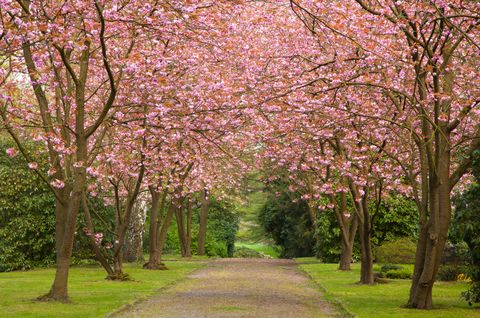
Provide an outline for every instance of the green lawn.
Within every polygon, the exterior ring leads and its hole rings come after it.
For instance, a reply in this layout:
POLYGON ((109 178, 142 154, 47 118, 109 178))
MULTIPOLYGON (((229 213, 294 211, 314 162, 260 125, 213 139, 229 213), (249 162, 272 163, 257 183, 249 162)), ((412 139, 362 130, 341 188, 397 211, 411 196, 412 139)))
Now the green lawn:
POLYGON ((279 256, 279 251, 270 245, 269 245, 262 243, 254 243, 236 242, 234 247, 243 247, 248 248, 272 257, 273 258, 278 258, 279 256))
POLYGON ((392 280, 387 284, 379 284, 372 286, 362 286, 355 283, 359 281, 359 264, 353 264, 352 272, 342 272, 337 270, 338 264, 321 264, 310 258, 301 258, 297 260, 301 269, 310 275, 325 291, 325 295, 328 300, 339 303, 349 312, 360 318, 382 317, 397 318, 403 317, 422 318, 471 318, 480 317, 480 307, 478 306, 472 308, 459 297, 460 293, 467 289, 467 284, 454 282, 436 282, 433 292, 434 309, 428 311, 407 309, 400 307, 406 303, 410 286, 410 280, 392 280))
POLYGON ((202 267, 204 263, 197 261, 167 261, 168 271, 159 271, 143 270, 140 264, 125 264, 125 270, 134 280, 126 282, 110 281, 105 280, 105 272, 97 266, 73 267, 71 271, 69 289, 72 304, 64 304, 53 302, 48 303, 35 301, 36 297, 47 292, 52 281, 55 269, 41 269, 29 271, 20 271, 5 273, 0 273, 0 317, 60 317, 64 318, 77 317, 104 317, 106 313, 112 312, 125 304, 130 303, 137 299, 145 297, 166 286, 184 277, 193 270, 202 267))

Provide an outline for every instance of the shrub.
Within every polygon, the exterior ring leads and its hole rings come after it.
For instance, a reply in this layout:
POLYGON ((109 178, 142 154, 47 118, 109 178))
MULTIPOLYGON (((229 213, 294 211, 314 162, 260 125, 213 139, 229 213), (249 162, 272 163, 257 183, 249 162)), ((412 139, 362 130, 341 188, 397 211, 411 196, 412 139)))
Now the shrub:
POLYGON ((478 282, 472 282, 471 286, 470 287, 467 291, 463 292, 462 292, 461 296, 471 305, 474 303, 480 303, 480 283, 478 282))
POLYGON ((376 253, 376 261, 380 263, 406 264, 413 264, 415 260, 415 256, 416 246, 410 239, 406 238, 400 238, 393 241, 388 242, 377 248, 376 253))
POLYGON ((236 248, 234 253, 234 257, 239 258, 263 258, 264 256, 263 254, 259 252, 249 248, 245 247, 238 247, 240 248, 236 248))
POLYGON ((461 274, 465 274, 466 270, 466 266, 452 265, 441 265, 438 271, 437 276, 437 280, 444 281, 456 281, 458 276, 461 274))
MULTIPOLYGON (((45 183, 28 168, 26 160, 20 155, 10 157, 6 155, 6 149, 15 147, 14 143, 0 135, 0 271, 7 271, 19 269, 24 269, 51 264, 55 261, 55 199, 45 183)), ((34 154, 35 150, 32 144, 27 144, 27 148, 34 154)), ((43 169, 43 157, 37 160, 43 169)))
MULTIPOLYGON (((268 197, 265 203, 259 212, 258 219, 259 223, 265 231, 281 249, 280 256, 284 258, 288 258, 310 256, 314 255, 315 241, 315 230, 309 216, 308 207, 305 201, 300 199, 300 193, 290 191, 287 184, 281 181, 270 183, 267 189, 268 197)), ((338 242, 338 240, 323 237, 324 241, 322 243, 325 247, 332 246, 329 242, 338 242)), ((335 222, 331 223, 326 220, 321 220, 321 225, 327 226, 333 230, 335 227, 335 222)), ((334 244, 338 247, 338 243, 334 244)), ((338 253, 338 249, 335 253, 338 253)))
POLYGON ((474 154, 472 169, 473 174, 475 178, 475 183, 470 186, 467 190, 455 198, 455 216, 453 220, 452 228, 458 238, 462 239, 468 246, 471 259, 468 271, 469 276, 472 282, 468 291, 462 293, 462 297, 471 305, 474 303, 480 303, 480 235, 477 234, 480 233, 480 150, 477 150, 474 154))
POLYGON ((392 279, 411 279, 413 275, 413 273, 411 270, 407 269, 402 269, 398 270, 390 270, 385 273, 385 277, 392 279))
POLYGON ((207 256, 212 257, 220 257, 224 258, 228 257, 228 255, 227 246, 222 242, 212 239, 207 233, 207 239, 205 243, 205 252, 207 256))
POLYGON ((469 277, 471 281, 469 289, 461 294, 462 297, 471 305, 474 303, 480 303, 480 267, 473 264, 472 265, 466 268, 468 273, 468 277, 469 277))
POLYGON ((442 258, 442 264, 466 264, 470 262, 470 258, 468 246, 465 242, 461 242, 455 243, 447 242, 446 246, 445 246, 442 258))
POLYGON ((400 270, 405 269, 401 266, 396 264, 386 264, 381 267, 381 273, 385 273, 392 270, 400 270))

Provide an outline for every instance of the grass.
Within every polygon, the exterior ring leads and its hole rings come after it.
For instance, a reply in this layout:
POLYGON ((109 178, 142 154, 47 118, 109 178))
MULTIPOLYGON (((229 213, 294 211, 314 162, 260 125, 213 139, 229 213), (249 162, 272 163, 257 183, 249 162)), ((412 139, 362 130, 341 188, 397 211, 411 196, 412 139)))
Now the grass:
POLYGON ((404 317, 413 318, 471 318, 480 317, 479 306, 469 307, 467 303, 458 296, 469 287, 466 283, 456 282, 437 282, 434 287, 433 294, 434 308, 428 311, 403 308, 407 300, 410 286, 410 280, 392 280, 387 284, 379 284, 372 286, 366 286, 358 285, 360 264, 353 264, 351 272, 342 272, 337 270, 338 264, 321 264, 310 258, 297 258, 300 268, 325 290, 325 295, 328 300, 341 305, 348 312, 359 318, 381 317, 396 318, 404 317))
POLYGON ((279 251, 274 247, 270 245, 262 243, 252 243, 240 242, 236 242, 234 247, 243 247, 248 248, 272 257, 273 258, 278 258, 279 256, 279 251))
POLYGON ((82 317, 103 317, 108 313, 116 310, 122 306, 148 296, 152 294, 159 289, 169 285, 183 278, 190 272, 203 266, 203 262, 174 261, 170 262, 166 261, 169 271, 159 271, 143 270, 140 264, 125 264, 125 272, 132 276, 132 281, 122 282, 105 280, 105 272, 97 266, 72 267, 69 284, 70 304, 65 304, 53 302, 40 302, 33 300, 38 296, 47 292, 54 277, 54 269, 41 269, 29 271, 18 271, 6 273, 0 273, 0 317, 32 317, 39 318, 46 317, 50 318, 57 317, 67 318, 82 317))

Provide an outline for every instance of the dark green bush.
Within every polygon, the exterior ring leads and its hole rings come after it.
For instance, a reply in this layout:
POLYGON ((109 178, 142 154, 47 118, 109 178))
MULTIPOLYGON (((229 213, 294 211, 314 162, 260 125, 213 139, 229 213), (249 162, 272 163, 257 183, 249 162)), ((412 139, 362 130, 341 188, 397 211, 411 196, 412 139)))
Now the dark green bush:
MULTIPOLYGON (((341 252, 340 237, 340 231, 335 214, 332 210, 325 210, 317 214, 317 226, 315 232, 315 256, 323 262, 328 263, 335 263, 339 261, 341 252)), ((359 257, 358 250, 355 245, 352 257, 355 259, 359 257)))
POLYGON ((413 273, 411 270, 407 269, 401 269, 399 270, 390 270, 388 271, 384 274, 386 278, 395 279, 411 279, 413 275, 413 273))
MULTIPOLYGON (((382 200, 379 211, 373 219, 372 243, 377 246, 380 246, 389 241, 394 241, 396 238, 407 237, 414 239, 417 237, 418 225, 418 211, 414 200, 411 199, 399 194, 392 194, 382 200)), ((376 207, 372 206, 372 210, 376 207)), ((376 204, 374 201, 372 204, 376 204)))
MULTIPOLYGON (((308 208, 306 202, 300 199, 300 194, 289 190, 287 184, 278 181, 269 185, 267 189, 268 193, 267 201, 260 211, 258 218, 260 224, 268 235, 274 240, 275 244, 281 248, 280 256, 286 258, 310 256, 314 256, 315 238, 315 230, 309 217, 308 208)), ((338 249, 338 238, 334 247, 338 249)), ((326 241, 331 241, 328 237, 326 241)), ((328 244, 325 241, 324 246, 328 244)))
POLYGON ((415 261, 415 256, 416 246, 414 242, 407 238, 400 238, 393 241, 387 242, 381 246, 376 249, 376 261, 379 263, 407 264, 413 264, 415 261))
MULTIPOLYGON (((238 232, 240 220, 238 212, 233 202, 226 199, 222 200, 219 200, 211 196, 209 208, 207 234, 207 241, 210 239, 216 242, 213 244, 216 256, 227 257, 232 257, 234 252, 234 246, 237 230, 238 232)), ((206 244, 206 251, 208 254, 208 248, 206 244)))
POLYGON ((381 267, 381 272, 384 273, 385 273, 392 270, 401 270, 405 268, 401 266, 396 264, 386 264, 381 267))
POLYGON ((475 178, 475 183, 470 186, 467 190, 455 198, 455 215, 453 220, 452 229, 456 237, 462 240, 468 245, 470 258, 468 272, 472 282, 468 291, 462 293, 462 297, 471 305, 474 303, 480 303, 480 214, 480 149, 474 153, 473 160, 472 171, 475 178))
POLYGON ((469 289, 461 294, 462 297, 471 305, 474 303, 480 303, 480 283, 477 281, 473 281, 469 289))
POLYGON ((228 257, 228 254, 227 247, 224 242, 221 242, 216 240, 212 238, 212 236, 207 234, 207 238, 205 244, 205 252, 207 256, 212 257, 220 257, 224 258, 228 257))
MULTIPOLYGON (((15 148, 15 144, 10 140, 0 135, 0 271, 7 271, 19 269, 24 269, 51 264, 55 261, 55 233, 54 198, 47 186, 33 171, 28 168, 27 163, 21 154, 10 158, 6 153, 6 149, 15 148)), ((42 158, 36 158, 40 168, 45 170, 42 158)), ((35 149, 33 145, 27 144, 27 149, 35 154, 35 149)))
POLYGON ((447 243, 444 249, 442 260, 442 264, 466 264, 470 262, 470 255, 468 246, 465 242, 461 241, 457 243, 447 242, 447 243))
POLYGON ((233 256, 237 258, 262 258, 265 256, 259 252, 249 248, 245 247, 238 247, 240 248, 235 248, 235 252, 234 252, 233 256))
POLYGON ((438 271, 437 276, 437 280, 444 281, 456 281, 459 274, 467 274, 465 273, 469 270, 464 266, 463 266, 452 264, 454 265, 441 265, 438 271))

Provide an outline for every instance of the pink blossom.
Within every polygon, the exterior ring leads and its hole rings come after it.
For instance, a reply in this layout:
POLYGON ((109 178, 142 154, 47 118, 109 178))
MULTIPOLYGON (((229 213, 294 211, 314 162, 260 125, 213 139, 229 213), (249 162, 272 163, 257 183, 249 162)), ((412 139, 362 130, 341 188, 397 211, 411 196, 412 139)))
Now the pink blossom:
POLYGON ((54 188, 61 189, 65 187, 65 183, 62 181, 58 179, 55 179, 50 183, 54 188))
POLYGON ((29 168, 33 170, 37 170, 38 168, 38 163, 34 162, 29 162, 28 165, 29 168))
POLYGON ((7 155, 11 157, 15 157, 17 154, 17 150, 14 148, 10 148, 6 149, 6 151, 7 155))
POLYGON ((76 162, 72 165, 76 168, 80 168, 83 167, 84 163, 83 161, 79 161, 77 162, 76 162))
POLYGON ((96 233, 94 234, 94 238, 96 245, 100 245, 102 241, 103 237, 103 233, 99 232, 100 233, 96 233))

